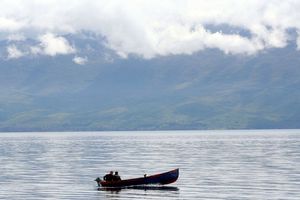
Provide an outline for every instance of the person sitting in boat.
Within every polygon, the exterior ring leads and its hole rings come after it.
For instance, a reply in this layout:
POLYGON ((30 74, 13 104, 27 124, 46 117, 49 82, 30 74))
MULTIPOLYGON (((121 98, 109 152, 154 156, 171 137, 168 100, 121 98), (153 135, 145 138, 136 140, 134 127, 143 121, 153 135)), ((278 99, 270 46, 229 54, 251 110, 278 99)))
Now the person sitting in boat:
POLYGON ((105 175, 103 178, 104 180, 110 182, 108 181, 112 181, 114 177, 113 172, 114 171, 110 171, 110 173, 105 175))
POLYGON ((120 181, 121 179, 120 175, 119 177, 118 171, 116 171, 113 177, 113 181, 120 181))

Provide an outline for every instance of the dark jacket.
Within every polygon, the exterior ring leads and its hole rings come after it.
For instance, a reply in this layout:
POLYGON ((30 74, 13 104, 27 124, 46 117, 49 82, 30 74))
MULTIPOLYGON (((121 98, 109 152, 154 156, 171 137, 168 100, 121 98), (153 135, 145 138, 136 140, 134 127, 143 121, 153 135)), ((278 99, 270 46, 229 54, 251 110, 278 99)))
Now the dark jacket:
POLYGON ((117 181, 121 180, 120 176, 118 175, 114 175, 113 177, 113 181, 117 181))
POLYGON ((114 177, 112 174, 107 174, 102 178, 106 181, 112 181, 114 177))

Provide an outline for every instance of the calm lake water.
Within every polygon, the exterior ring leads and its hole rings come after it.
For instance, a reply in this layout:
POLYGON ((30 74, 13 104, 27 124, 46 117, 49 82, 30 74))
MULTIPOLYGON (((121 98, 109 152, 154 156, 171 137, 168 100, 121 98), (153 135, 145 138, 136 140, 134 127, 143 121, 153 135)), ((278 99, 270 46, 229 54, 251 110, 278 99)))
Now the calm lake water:
POLYGON ((217 199, 235 200, 248 199, 262 200, 269 199, 300 199, 300 130, 263 130, 261 131, 196 131, 166 132, 91 132, 69 133, 0 133, 0 199, 101 199, 121 200, 126 199, 217 199), (110 170, 118 170, 123 179, 142 176, 146 173, 153 174, 170 170, 176 168, 180 168, 180 178, 166 190, 150 189, 125 189, 118 191, 97 190, 96 184, 93 180, 98 176, 102 176, 110 170))

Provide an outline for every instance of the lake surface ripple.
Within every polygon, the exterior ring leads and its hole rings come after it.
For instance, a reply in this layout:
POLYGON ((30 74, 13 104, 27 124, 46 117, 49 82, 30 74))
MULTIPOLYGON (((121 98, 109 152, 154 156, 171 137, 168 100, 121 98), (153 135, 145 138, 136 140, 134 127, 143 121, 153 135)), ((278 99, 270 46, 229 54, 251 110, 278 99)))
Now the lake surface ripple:
POLYGON ((230 200, 253 199, 281 199, 300 200, 300 130, 263 130, 261 131, 203 131, 127 132, 88 132, 66 133, 0 133, 0 199, 111 199, 115 200, 136 199, 223 199, 230 200), (168 171, 175 168, 180 168, 180 176, 177 182, 164 189, 125 189, 118 191, 97 190, 96 184, 93 180, 98 176, 102 176, 110 170, 118 170, 123 179, 142 176, 146 173, 151 174, 168 171))

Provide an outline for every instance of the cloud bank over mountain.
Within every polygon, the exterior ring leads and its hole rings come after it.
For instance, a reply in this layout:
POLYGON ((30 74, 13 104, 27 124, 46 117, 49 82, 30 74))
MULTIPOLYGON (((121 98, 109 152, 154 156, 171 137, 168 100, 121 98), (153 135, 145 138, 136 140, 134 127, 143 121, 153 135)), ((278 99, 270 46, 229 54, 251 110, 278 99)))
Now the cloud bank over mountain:
POLYGON ((7 48, 8 58, 18 58, 30 54, 40 54, 54 56, 60 54, 74 54, 77 48, 71 45, 64 35, 80 33, 82 31, 89 31, 104 39, 105 45, 116 52, 120 56, 125 58, 131 54, 137 55, 147 59, 159 56, 171 55, 190 54, 209 48, 215 48, 229 54, 242 54, 251 55, 270 48, 282 48, 292 41, 300 48, 300 1, 294 0, 251 0, 247 1, 229 0, 213 0, 209 1, 201 0, 181 0, 151 1, 131 0, 125 1, 115 0, 103 1, 81 0, 45 0, 41 1, 33 0, 24 1, 20 0, 1 0, 0 27, 0 37, 8 39, 12 42, 16 40, 24 40, 24 37, 33 39, 41 43, 37 46, 33 46, 29 52, 22 52, 16 44, 10 44, 7 48), (233 31, 223 31, 224 26, 231 27, 233 31))

